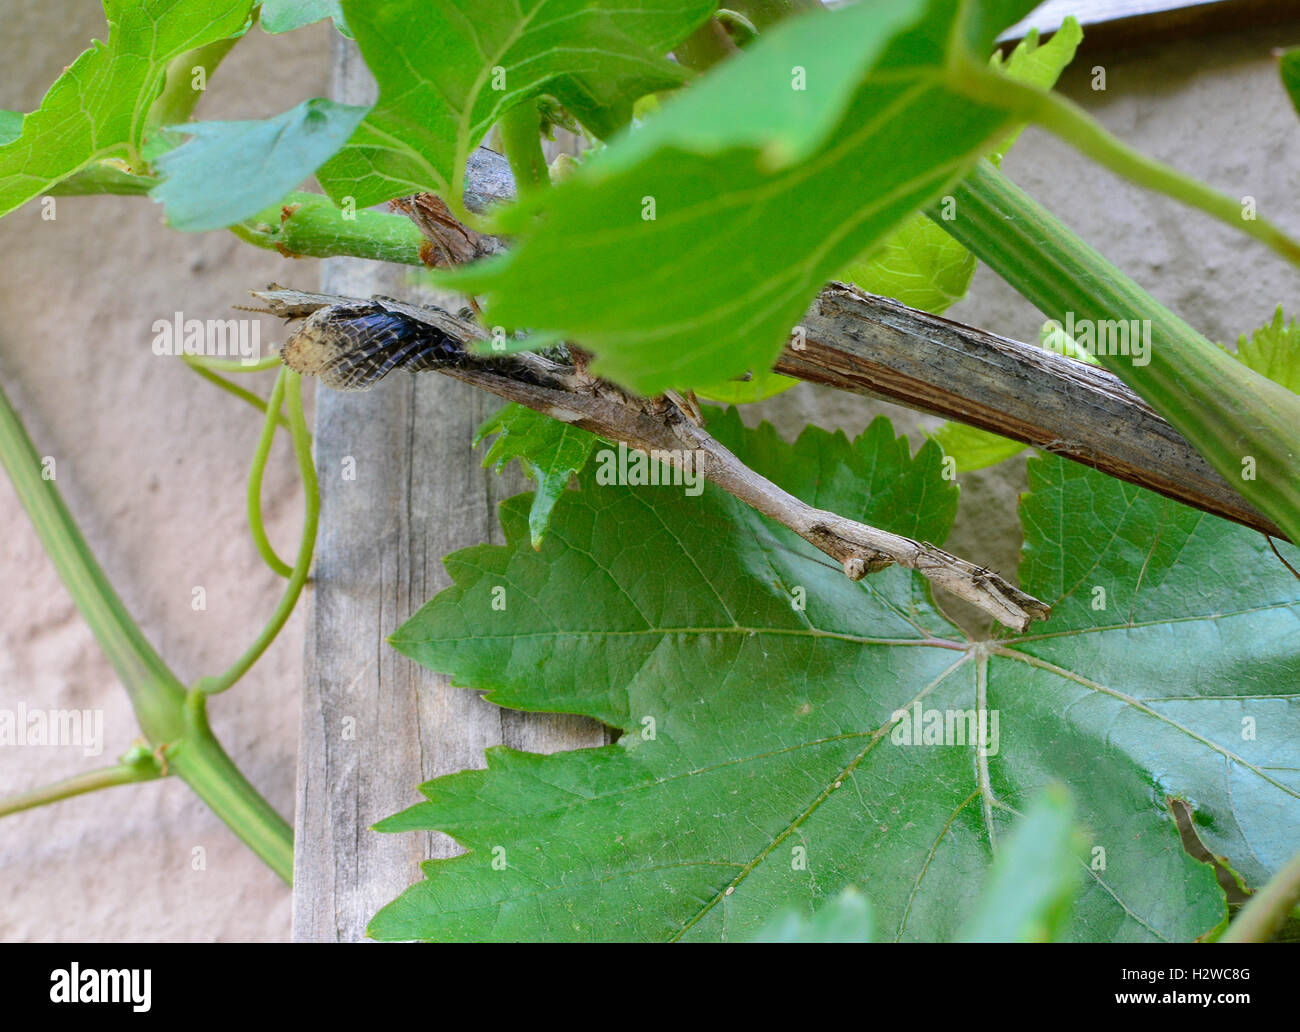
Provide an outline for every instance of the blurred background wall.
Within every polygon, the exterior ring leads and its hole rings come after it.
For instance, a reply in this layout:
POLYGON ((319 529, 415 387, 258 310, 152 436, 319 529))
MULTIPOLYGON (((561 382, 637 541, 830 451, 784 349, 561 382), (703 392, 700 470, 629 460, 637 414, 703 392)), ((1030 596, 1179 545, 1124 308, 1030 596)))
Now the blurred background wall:
MULTIPOLYGON (((185 236, 165 230, 158 207, 140 198, 59 198, 56 220, 43 222, 38 201, 0 221, 0 376, 43 454, 57 458, 57 483, 108 575, 159 651, 186 681, 223 669, 254 636, 277 601, 283 582, 263 566, 249 542, 244 513, 245 477, 261 421, 251 408, 199 379, 178 361, 151 354, 152 322, 181 310, 189 317, 225 319, 251 288, 273 280, 314 288, 319 266, 253 250, 224 232, 185 236), (194 586, 206 589, 207 611, 189 606, 194 586)), ((219 823, 182 783, 171 779, 94 794, 0 820, 0 940, 280 940, 289 938, 289 891, 219 823)), ((1300 122, 1278 84, 1272 47, 1300 42, 1300 19, 1284 25, 1087 50, 1065 76, 1061 88, 1123 138, 1230 194, 1257 198, 1261 212, 1300 234, 1300 122), (1106 67, 1106 91, 1091 90, 1092 67, 1106 67)), ((1226 342, 1268 320, 1278 302, 1300 312, 1297 274, 1254 242, 1193 212, 1124 184, 1033 129, 1010 154, 1005 170, 1150 291, 1210 337, 1226 342)), ((0 708, 93 708, 104 713, 104 753, 90 760, 74 747, 0 747, 0 792, 13 792, 111 762, 138 734, 124 694, 55 574, 6 479, 0 485, 0 708)), ((216 732, 255 785, 288 817, 292 806, 302 641, 297 617, 248 677, 209 707, 216 732)), ((330 29, 321 24, 273 39, 254 29, 215 75, 197 116, 204 119, 266 117, 329 89, 330 29)), ((105 29, 95 0, 8 0, 1 55, 0 108, 31 110, 63 67, 105 29)), ((1015 496, 1024 486, 1024 458, 962 478, 963 508, 950 549, 1010 575, 1016 567, 1015 496)), ((885 405, 802 386, 762 407, 788 435, 810 420, 858 433, 881 410, 918 441, 928 421, 885 405)), ((948 315, 1021 340, 1035 340, 1042 317, 983 267, 968 298, 948 315)), ((291 456, 280 440, 266 474, 264 494, 269 533, 283 556, 295 548, 302 512, 291 456)), ((262 341, 281 342, 283 329, 266 319, 262 341)), ((248 382, 265 396, 272 373, 248 382)))
MULTIPOLYGON (((165 229, 160 206, 142 198, 58 197, 55 220, 43 221, 38 200, 0 220, 0 376, 42 455, 55 456, 58 486, 107 574, 151 641, 184 681, 222 671, 251 643, 278 601, 284 585, 251 548, 245 516, 245 482, 262 419, 253 408, 200 379, 177 358, 153 355, 151 323, 182 310, 187 318, 230 318, 249 290, 273 279, 314 288, 319 264, 252 249, 224 231, 188 236, 165 229), (195 585, 206 589, 206 612, 190 608, 195 585)), ((290 891, 220 823, 179 779, 164 780, 95 793, 0 820, 0 940, 282 940, 289 934, 290 891), (202 849, 205 869, 194 870, 195 849, 202 849)), ((0 708, 103 710, 104 753, 91 759, 75 747, 0 747, 0 792, 17 791, 112 762, 139 734, 126 696, 53 569, 6 478, 0 477, 0 708)), ((251 780, 285 817, 293 808, 302 625, 297 615, 247 677, 208 707, 216 733, 251 780)), ((322 24, 277 38, 254 29, 214 75, 197 114, 202 118, 264 118, 329 89, 329 30, 322 24)), ((9 0, 0 48, 0 108, 33 110, 60 71, 107 28, 96 0, 9 0)), ((265 475, 264 506, 270 536, 282 557, 295 552, 303 509, 291 450, 282 434, 265 475)), ((275 373, 239 377, 265 398, 275 373)), ((263 319, 263 345, 284 340, 278 320, 263 319)))

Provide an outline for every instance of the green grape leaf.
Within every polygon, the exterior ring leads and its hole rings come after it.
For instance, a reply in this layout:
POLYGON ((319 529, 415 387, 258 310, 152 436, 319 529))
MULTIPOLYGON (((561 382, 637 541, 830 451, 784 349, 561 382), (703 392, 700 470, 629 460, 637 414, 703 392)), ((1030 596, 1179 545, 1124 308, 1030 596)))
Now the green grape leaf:
POLYGON ((855 887, 849 885, 837 896, 827 902, 809 917, 792 909, 774 919, 753 941, 764 943, 868 943, 874 941, 873 919, 869 903, 855 887))
MULTIPOLYGON (((71 176, 51 186, 47 192, 56 195, 80 195, 101 194, 144 195, 157 183, 154 177, 133 174, 126 163, 120 159, 109 158, 94 161, 71 176)), ((18 139, 22 132, 23 113, 19 112, 0 110, 0 146, 18 139)))
POLYGON ((1300 47, 1293 47, 1282 52, 1279 57, 1279 68, 1283 85, 1298 113, 1300 113, 1300 47))
MULTIPOLYGON (((1055 784, 1042 792, 1016 826, 1002 848, 972 913, 956 938, 965 942, 1054 942, 1064 930, 1074 898, 1081 887, 1083 869, 1079 862, 1086 845, 1086 837, 1071 823, 1072 805, 1065 787, 1055 784)), ((792 909, 771 920, 754 942, 861 943, 874 941, 874 920, 868 900, 851 884, 809 916, 792 909)))
MULTIPOLYGON (((425 783, 425 801, 379 824, 383 831, 444 831, 470 852, 424 865, 425 878, 375 916, 370 933, 380 939, 750 939, 790 907, 805 913, 854 884, 871 900, 879 939, 947 940, 958 934, 1015 819, 1050 782, 1070 785, 1082 825, 1111 833, 1095 843, 1065 937, 1084 940, 1193 939, 1222 922, 1227 907, 1211 869, 1185 853, 1167 799, 1187 801, 1204 842, 1256 883, 1300 846, 1300 588, 1259 535, 1053 457, 1031 461, 1022 585, 1057 609, 1033 634, 973 643, 936 610, 923 579, 893 567, 855 583, 811 546, 710 485, 696 498, 674 487, 601 486, 589 468, 555 515, 540 553, 527 540, 527 496, 501 506, 507 545, 471 547, 445 560, 454 583, 407 621, 391 638, 398 651, 505 707, 589 715, 622 732, 615 745, 543 756, 494 747, 486 767, 425 783)), ((810 427, 791 446, 766 425, 746 431, 735 411, 710 415, 710 430, 754 469, 811 504, 908 535, 941 543, 953 518, 957 489, 942 478, 940 449, 928 443, 914 456, 883 419, 854 441, 810 427)))
POLYGON ((126 158, 133 166, 125 171, 138 172, 149 107, 161 90, 169 60, 187 51, 240 34, 248 24, 252 0, 104 0, 109 28, 108 43, 96 41, 70 65, 48 90, 38 110, 25 116, 19 136, 0 147, 0 215, 6 214, 97 159, 115 157, 126 158))
POLYGON ((1283 308, 1279 305, 1272 320, 1249 335, 1240 336, 1235 354, 1247 367, 1294 392, 1300 393, 1300 325, 1294 317, 1289 324, 1285 322, 1283 308))
POLYGON ((196 232, 222 228, 242 220, 281 200, 315 172, 317 167, 344 144, 369 110, 318 98, 308 100, 272 118, 250 121, 190 123, 172 128, 194 138, 160 156, 155 163, 162 180, 151 192, 152 198, 164 205, 169 225, 175 229, 196 232))
POLYGON ((911 216, 877 248, 872 249, 848 265, 837 278, 846 280, 871 293, 889 297, 909 306, 939 315, 967 294, 976 268, 976 260, 970 252, 925 215, 917 213, 911 216))
POLYGON ((701 398, 726 404, 746 404, 761 401, 790 389, 801 381, 797 379, 771 372, 754 372, 748 380, 733 379, 705 387, 697 388, 696 392, 701 398))
POLYGON ((119 159, 96 160, 71 176, 50 187, 47 193, 57 196, 69 196, 107 194, 127 196, 146 196, 158 181, 154 176, 141 176, 130 172, 128 166, 119 159))
POLYGON ((347 147, 322 168, 318 178, 331 198, 353 197, 358 206, 367 206, 405 194, 428 190, 458 199, 468 157, 506 108, 546 91, 596 134, 604 137, 631 119, 632 103, 644 94, 680 85, 686 73, 663 55, 709 16, 715 5, 711 0, 646 0, 630 5, 612 0, 399 0, 378 5, 364 0, 342 0, 347 21, 379 86, 379 101, 347 147))
POLYGON ((262 0, 260 22, 264 30, 271 34, 280 34, 329 18, 333 21, 338 31, 351 38, 340 0, 262 0))
POLYGON ((525 471, 538 485, 531 505, 528 519, 531 542, 534 549, 540 548, 555 504, 566 489, 572 477, 584 469, 599 440, 595 435, 518 404, 510 403, 483 423, 475 434, 473 444, 477 447, 487 436, 496 435, 483 460, 483 467, 496 467, 499 473, 511 460, 518 459, 525 471))
MULTIPOLYGON (((924 214, 915 213, 877 249, 860 256, 835 278, 846 280, 869 292, 893 298, 905 304, 938 315, 967 295, 977 262, 967 249, 924 214)), ((1014 80, 1046 90, 1051 89, 1075 55, 1083 34, 1078 22, 1070 16, 1046 45, 1039 45, 1037 29, 1031 30, 1006 59, 995 49, 991 65, 1014 80)), ((991 157, 997 164, 1022 132, 1019 128, 1003 141, 991 157)))
MULTIPOLYGON (((1004 58, 1000 51, 994 51, 991 61, 992 66, 1017 81, 1045 90, 1052 89, 1065 69, 1072 61, 1083 38, 1083 32, 1077 20, 1072 16, 1067 18, 1046 45, 1039 44, 1039 31, 1033 27, 1018 44, 1009 57, 1004 58)), ((1024 130, 1022 125, 999 145, 990 158, 998 165, 1024 130)))
POLYGON ((1038 28, 1031 28, 1007 57, 999 50, 995 50, 990 60, 991 65, 1017 81, 1043 89, 1052 89, 1067 66, 1071 63, 1083 38, 1081 26, 1075 17, 1068 16, 1046 44, 1041 44, 1038 28))
MULTIPOLYGON (((1121 828, 1133 802, 1182 799, 1194 813, 1197 834, 1210 851, 1223 857, 1253 885, 1262 884, 1297 847, 1300 761, 1300 583, 1273 554, 1265 537, 1056 457, 1034 457, 1028 463, 1030 493, 1020 504, 1025 539, 1020 570, 1022 588, 1054 601, 1052 620, 1039 632, 997 646, 1015 654, 1016 664, 1001 664, 1000 693, 1036 681, 1033 705, 1054 715, 1068 712, 1068 734, 1057 738, 1058 746, 1078 759, 1088 738, 1100 732, 1103 748, 1086 761, 1107 784, 1108 814, 1081 813, 1090 828, 1121 828)), ((1277 546, 1294 566, 1298 551, 1291 545, 1277 546)))
POLYGON ((641 393, 714 385, 751 370, 767 371, 819 288, 850 261, 952 185, 1020 119, 1012 109, 972 100, 950 83, 949 60, 973 62, 991 50, 994 34, 1034 6, 1033 0, 900 0, 887 4, 859 4, 792 17, 674 97, 634 132, 621 136, 553 190, 542 191, 501 214, 501 229, 519 236, 509 253, 446 278, 459 289, 488 296, 488 319, 495 324, 551 332, 578 341, 597 355, 594 370, 641 393))
POLYGON ((1072 823, 1073 807, 1067 791, 1061 784, 1045 789, 1013 830, 996 861, 974 911, 957 937, 962 942, 1046 942, 1059 940, 1066 928, 1072 905, 1081 886, 1087 839, 1072 823))
POLYGON ((9 143, 20 136, 22 131, 22 123, 25 116, 20 112, 4 110, 0 110, 0 146, 9 143))
POLYGON ((965 424, 950 421, 943 424, 929 435, 954 461, 956 472, 969 472, 997 464, 1018 454, 1029 447, 1021 442, 965 424))

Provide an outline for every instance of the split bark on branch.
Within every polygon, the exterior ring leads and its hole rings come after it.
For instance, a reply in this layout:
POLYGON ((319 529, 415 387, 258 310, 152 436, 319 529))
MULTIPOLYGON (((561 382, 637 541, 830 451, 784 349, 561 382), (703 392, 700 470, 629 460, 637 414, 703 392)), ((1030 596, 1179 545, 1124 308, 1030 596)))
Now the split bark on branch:
POLYGON ((1030 346, 870 295, 843 283, 833 283, 824 288, 801 322, 807 334, 802 349, 787 348, 774 366, 779 373, 853 392, 877 397, 983 429, 1049 451, 1196 508, 1285 540, 1278 527, 1241 497, 1174 428, 1113 374, 1042 348, 1030 346))

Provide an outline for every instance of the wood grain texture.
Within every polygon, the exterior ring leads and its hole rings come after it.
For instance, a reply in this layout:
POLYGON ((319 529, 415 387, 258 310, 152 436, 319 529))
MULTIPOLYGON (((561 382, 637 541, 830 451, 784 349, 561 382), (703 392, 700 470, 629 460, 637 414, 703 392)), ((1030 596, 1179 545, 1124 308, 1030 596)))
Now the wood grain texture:
POLYGON ((917 410, 952 419, 1038 447, 1279 538, 1285 537, 1275 524, 1244 500, 1169 423, 1156 413, 1118 377, 1102 369, 864 293, 851 285, 834 283, 823 289, 801 321, 807 332, 803 349, 786 348, 774 367, 782 374, 902 404, 917 410))
MULTIPOLYGON (((313 579, 307 598, 307 634, 298 767, 293 935, 295 941, 359 941, 373 913, 420 877, 419 861, 455 854, 455 844, 441 835, 384 835, 368 830, 373 823, 420 800, 417 785, 434 776, 484 764, 483 749, 496 744, 543 752, 605 743, 605 729, 587 720, 504 711, 405 660, 385 640, 419 606, 450 583, 440 559, 451 551, 485 541, 501 542, 496 503, 525 487, 517 474, 498 475, 482 469, 468 448, 474 429, 500 402, 448 377, 401 375, 364 394, 318 392, 315 447, 322 494, 322 520, 313 579), (356 480, 344 480, 344 461, 355 460, 356 480)), ((342 258, 324 263, 323 287, 331 292, 367 296, 375 292, 412 296, 403 270, 342 258)), ((334 98, 350 104, 373 102, 374 85, 353 44, 337 42, 334 98)))

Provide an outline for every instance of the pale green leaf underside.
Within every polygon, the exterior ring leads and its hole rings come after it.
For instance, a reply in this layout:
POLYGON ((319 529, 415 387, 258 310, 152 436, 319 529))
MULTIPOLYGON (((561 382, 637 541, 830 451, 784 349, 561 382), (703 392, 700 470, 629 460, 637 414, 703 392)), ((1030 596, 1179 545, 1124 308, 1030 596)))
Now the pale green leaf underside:
MULTIPOLYGON (((429 801, 383 823, 384 830, 441 829, 470 849, 465 857, 425 864, 426 878, 377 915, 371 933, 386 939, 748 939, 787 907, 807 912, 852 883, 871 900, 880 939, 947 939, 955 936, 1016 813, 1048 782, 1066 782, 1105 856, 1104 870, 1086 870, 1068 936, 1086 940, 1191 939, 1220 923, 1224 909, 1212 872, 1185 855, 1165 797, 1180 796, 1196 810, 1201 837, 1256 885, 1300 844, 1299 586, 1257 535, 1053 458, 1030 463, 1035 493, 1025 502, 1025 588, 1057 605, 1053 620, 1031 636, 971 644, 934 609, 922 580, 893 568, 855 585, 804 543, 711 487, 694 500, 671 488, 597 487, 590 473, 557 510, 540 554, 528 545, 525 496, 502 507, 509 546, 471 548, 446 560, 455 582, 393 636, 400 651, 509 707, 587 714, 624 731, 617 745, 544 757, 494 748, 485 771, 465 772, 424 785, 429 801), (901 745, 895 712, 988 708, 1000 714, 1000 749, 985 759, 969 746, 901 745), (1242 741, 1244 716, 1256 718, 1257 738, 1242 741), (1107 588, 1106 610, 1093 610, 1095 585, 1107 588), (494 587, 505 587, 506 611, 493 610, 494 587), (493 869, 495 846, 505 848, 506 870, 493 869)), ((732 414, 709 426, 751 465, 809 502, 921 538, 943 540, 956 494, 939 475, 940 452, 929 445, 914 460, 881 420, 854 444, 812 428, 788 446, 768 428, 743 432, 732 414)))
POLYGON ((0 216, 10 211, 95 160, 104 157, 139 158, 149 108, 161 88, 168 61, 186 51, 236 35, 245 27, 251 6, 250 0, 106 0, 109 28, 108 43, 96 41, 51 85, 38 110, 26 116, 19 136, 0 147, 0 216))
POLYGON ((312 98, 273 118, 255 121, 191 123, 173 128, 194 138, 157 158, 156 167, 164 180, 150 192, 153 199, 164 205, 169 225, 178 230, 196 232, 222 228, 253 215, 284 198, 310 176, 322 162, 342 146, 369 109, 312 98))
POLYGON ((272 34, 281 34, 330 17, 340 32, 350 36, 339 0, 262 0, 260 22, 265 31, 272 34))
MULTIPOLYGON (((811 299, 825 282, 954 182, 1016 121, 1012 112, 969 100, 948 86, 941 60, 963 17, 978 9, 955 0, 903 0, 889 4, 861 4, 796 18, 774 30, 670 101, 639 130, 623 137, 534 204, 545 208, 544 220, 528 221, 532 206, 523 204, 502 218, 521 238, 509 254, 461 273, 458 286, 489 297, 488 317, 493 323, 562 333, 598 354, 594 370, 643 393, 716 384, 751 370, 767 371, 811 299)), ((977 8, 1016 20, 1033 2, 1006 1, 977 8)))
POLYGON ((18 138, 21 134, 24 115, 20 112, 4 110, 0 110, 0 145, 4 145, 18 138))
MULTIPOLYGON (((975 258, 957 241, 923 214, 915 213, 876 250, 858 257, 836 278, 848 280, 868 292, 890 297, 912 307, 940 315, 967 294, 976 266, 975 258)), ((1018 44, 1007 59, 996 50, 991 64, 1012 79, 1043 89, 1051 89, 1076 52, 1083 34, 1075 18, 1068 18, 1047 44, 1040 46, 1036 29, 1018 44)), ((1005 155, 1019 134, 1019 130, 999 144, 993 158, 995 162, 1005 155)))
POLYGON ((929 435, 954 462, 956 471, 960 473, 969 472, 997 464, 1020 453, 1028 447, 1023 443, 965 424, 950 421, 943 424, 929 435))

